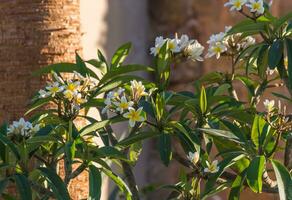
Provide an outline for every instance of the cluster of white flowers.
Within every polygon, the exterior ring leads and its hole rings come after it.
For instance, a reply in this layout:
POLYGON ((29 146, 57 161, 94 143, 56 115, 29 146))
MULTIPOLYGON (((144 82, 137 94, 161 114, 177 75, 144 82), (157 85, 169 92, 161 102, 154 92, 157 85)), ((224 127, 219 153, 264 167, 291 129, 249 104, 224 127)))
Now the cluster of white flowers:
POLYGON ((269 113, 274 110, 275 101, 273 100, 264 99, 266 100, 263 102, 265 108, 268 113, 269 113))
POLYGON ((265 10, 264 5, 264 1, 262 0, 229 0, 228 2, 223 5, 225 6, 229 6, 231 11, 235 10, 239 11, 243 9, 243 6, 245 6, 249 8, 251 13, 255 13, 256 14, 261 15, 263 14, 265 10))
POLYGON ((19 121, 15 121, 9 126, 8 130, 8 134, 11 135, 20 135, 27 138, 38 131, 39 131, 40 127, 39 123, 33 126, 29 121, 26 121, 22 118, 20 118, 19 121))
POLYGON ((227 35, 228 31, 233 27, 230 26, 226 26, 225 28, 225 32, 221 32, 217 34, 213 34, 207 42, 209 44, 208 53, 206 54, 206 58, 209 58, 215 55, 218 60, 222 54, 230 52, 230 54, 232 54, 237 53, 233 51, 235 51, 239 52, 244 49, 254 44, 255 43, 255 39, 254 38, 250 36, 242 38, 240 32, 239 34, 227 35))
POLYGON ((162 46, 167 42, 168 42, 168 46, 171 52, 175 54, 176 53, 181 53, 185 56, 190 59, 199 61, 203 61, 203 59, 201 56, 203 52, 204 48, 197 40, 190 40, 188 36, 184 34, 179 38, 173 38, 175 39, 165 38, 165 40, 162 36, 156 37, 154 47, 150 47, 150 53, 154 55, 154 56, 158 55, 159 52, 162 46))
POLYGON ((141 97, 149 95, 148 94, 145 90, 145 88, 141 81, 138 81, 135 80, 131 81, 131 95, 126 96, 125 89, 121 88, 118 89, 114 91, 111 91, 108 93, 104 102, 105 106, 102 111, 103 114, 110 110, 111 111, 116 112, 120 114, 123 114, 124 117, 129 119, 129 123, 130 127, 134 127, 136 122, 142 122, 146 119, 142 116, 143 112, 142 113, 143 109, 144 108, 140 107, 136 110, 134 107, 135 103, 137 104, 141 97))
POLYGON ((48 85, 44 88, 46 89, 41 89, 39 92, 39 97, 42 98, 51 97, 60 98, 64 98, 71 102, 76 106, 78 106, 81 104, 86 102, 87 92, 94 86, 94 82, 92 81, 90 77, 84 77, 80 74, 74 71, 74 75, 72 79, 66 81, 64 80, 55 73, 53 73, 53 77, 55 81, 51 82, 48 82, 48 85))

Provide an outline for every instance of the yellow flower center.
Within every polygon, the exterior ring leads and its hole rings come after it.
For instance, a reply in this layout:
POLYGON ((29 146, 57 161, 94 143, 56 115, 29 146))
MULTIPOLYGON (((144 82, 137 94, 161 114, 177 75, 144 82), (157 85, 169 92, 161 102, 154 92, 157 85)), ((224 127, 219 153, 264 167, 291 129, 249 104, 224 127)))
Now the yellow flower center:
POLYGON ((169 49, 174 49, 175 48, 175 44, 173 42, 169 42, 169 49))
POLYGON ((215 46, 214 48, 214 52, 219 53, 221 53, 222 50, 220 46, 215 46))
POLYGON ((55 86, 55 87, 50 88, 50 92, 53 93, 55 93, 59 91, 59 88, 55 86))
POLYGON ((73 91, 76 89, 76 85, 72 83, 70 83, 67 87, 68 90, 73 91))
POLYGON ((208 167, 210 172, 216 171, 216 168, 218 168, 214 165, 212 164, 208 167))
POLYGON ((253 5, 253 9, 255 10, 259 10, 260 8, 261 7, 259 2, 255 2, 253 5))
POLYGON ((120 108, 123 109, 127 109, 129 107, 128 102, 121 102, 119 105, 120 108))
POLYGON ((73 97, 73 93, 72 93, 68 91, 69 92, 65 92, 64 96, 65 94, 65 98, 69 99, 70 101, 73 97))
POLYGON ((241 6, 241 2, 239 0, 235 2, 234 5, 236 8, 240 8, 241 6))
POLYGON ((129 119, 131 119, 133 121, 138 121, 140 117, 139 113, 135 111, 130 111, 129 115, 129 119))

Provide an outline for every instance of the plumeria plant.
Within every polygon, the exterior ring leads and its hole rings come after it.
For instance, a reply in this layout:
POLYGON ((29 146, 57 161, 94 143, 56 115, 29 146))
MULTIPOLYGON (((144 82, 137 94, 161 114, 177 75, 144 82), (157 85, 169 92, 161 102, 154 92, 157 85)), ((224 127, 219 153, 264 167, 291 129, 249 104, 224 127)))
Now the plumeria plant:
POLYGON ((229 188, 229 194, 225 199, 238 200, 242 191, 248 189, 256 193, 269 193, 278 194, 281 200, 292 200, 292 117, 285 107, 292 105, 292 12, 277 19, 268 11, 271 5, 261 0, 230 0, 225 4, 233 12, 237 12, 246 18, 232 27, 226 27, 224 32, 212 35, 207 43, 209 47, 205 56, 203 46, 196 40, 190 39, 186 34, 172 38, 157 37, 150 52, 154 57, 153 65, 123 64, 131 48, 130 42, 121 46, 108 62, 99 50, 98 58, 85 61, 76 53, 76 63, 57 63, 41 69, 34 74, 49 76, 47 85, 34 96, 25 117, 31 116, 29 120, 21 119, 9 125, 5 123, 0 128, 0 168, 2 177, 0 181, 0 192, 3 199, 52 199, 67 200, 71 199, 67 188, 72 180, 86 170, 89 175, 89 199, 101 199, 102 180, 106 176, 113 180, 122 195, 111 194, 111 199, 137 200, 142 198, 144 189, 137 186, 133 169, 139 158, 144 140, 152 138, 158 141, 158 150, 162 163, 166 166, 175 161, 181 165, 180 174, 177 184, 161 185, 156 189, 170 189, 168 199, 203 200, 229 188), (193 83, 194 87, 193 91, 182 91, 176 92, 169 90, 171 67, 186 60, 203 61, 204 59, 226 57, 230 62, 228 72, 214 71, 204 75, 193 83), (112 126, 123 122, 127 124, 126 133, 120 138, 112 126), (241 99, 234 82, 240 82, 246 90, 246 98, 241 99), (154 81, 148 80, 132 72, 144 71, 150 74, 154 81), (269 90, 274 88, 284 87, 288 92, 289 96, 269 90), (95 109, 101 118, 96 119, 88 115, 89 109, 95 109), (17 189, 17 194, 11 194, 7 188, 13 186, 17 189), (262 98, 269 93, 280 100, 262 98), (173 147, 173 142, 181 144, 180 151, 173 147))

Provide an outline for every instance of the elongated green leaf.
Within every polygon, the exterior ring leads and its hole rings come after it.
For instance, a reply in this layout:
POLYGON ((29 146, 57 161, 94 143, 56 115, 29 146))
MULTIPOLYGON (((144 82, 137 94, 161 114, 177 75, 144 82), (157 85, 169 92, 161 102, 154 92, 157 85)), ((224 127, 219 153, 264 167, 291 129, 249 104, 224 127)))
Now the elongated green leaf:
POLYGON ((101 193, 102 179, 101 175, 98 169, 98 168, 93 165, 89 165, 89 198, 92 200, 99 200, 101 196, 101 193))
POLYGON ((292 18, 292 12, 289 12, 288 14, 284 16, 279 19, 274 21, 274 31, 277 31, 284 23, 288 23, 292 18))
POLYGON ((231 30, 229 30, 227 34, 229 35, 239 33, 251 33, 250 35, 258 33, 265 30, 265 25, 268 23, 266 22, 261 21, 257 22, 252 21, 254 20, 248 19, 246 19, 233 26, 231 30))
POLYGON ((269 50, 268 59, 269 68, 271 69, 275 69, 280 63, 281 60, 283 56, 283 41, 281 40, 275 40, 269 50))
POLYGON ((111 65, 112 69, 113 68, 119 67, 121 63, 123 63, 125 59, 129 53, 131 47, 131 43, 128 43, 124 44, 117 49, 112 58, 111 65))
POLYGON ((230 191, 228 200, 240 200, 240 193, 242 189, 243 184, 246 178, 246 171, 244 171, 239 175, 238 175, 232 184, 231 189, 230 191))
POLYGON ((97 131, 97 130, 109 125, 119 122, 125 121, 128 119, 126 119, 121 116, 118 116, 114 117, 110 119, 94 123, 87 126, 83 128, 80 132, 80 136, 83 136, 89 133, 97 131))
POLYGON ((163 133, 159 138, 159 147, 160 157, 165 166, 169 166, 168 165, 171 159, 172 154, 171 149, 171 140, 170 135, 163 133))
POLYGON ((259 56, 258 54, 257 63, 257 67, 259 76, 263 79, 266 77, 266 73, 268 66, 268 55, 269 51, 268 48, 269 46, 267 45, 263 45, 265 46, 260 47, 259 56))
POLYGON ((45 177, 49 184, 57 200, 70 200, 70 196, 66 187, 61 178, 53 171, 47 168, 39 167, 41 168, 38 168, 42 175, 45 177))
POLYGON ((204 87, 201 88, 200 99, 200 106, 202 113, 205 113, 207 109, 207 99, 206 92, 204 87))
POLYGON ((230 131, 216 129, 204 128, 200 128, 197 130, 200 130, 206 133, 211 135, 216 136, 227 138, 238 143, 241 143, 238 137, 230 131))
POLYGON ((48 98, 44 98, 38 99, 30 105, 29 110, 24 114, 26 115, 39 108, 49 103, 53 98, 51 97, 46 97, 48 98))
MULTIPOLYGON (((7 151, 6 146, 0 139, 0 153, 1 159, 4 161, 2 162, 6 162, 6 157, 7 151)), ((8 125, 7 123, 3 123, 0 128, 0 134, 4 136, 6 136, 7 135, 8 125)))
POLYGON ((253 191, 257 193, 261 193, 262 189, 262 177, 265 165, 265 157, 263 156, 256 156, 251 162, 247 170, 247 182, 249 186, 253 191))
POLYGON ((292 39, 287 38, 286 41, 287 54, 288 60, 288 72, 289 82, 288 89, 289 87, 292 91, 292 39))
POLYGON ((32 193, 31 188, 29 184, 28 180, 24 175, 20 174, 15 174, 14 177, 13 177, 16 183, 18 191, 19 191, 20 199, 23 200, 32 200, 32 193))
POLYGON ((154 71, 154 69, 148 66, 132 64, 133 65, 127 65, 121 66, 117 68, 112 69, 112 70, 105 74, 100 81, 99 84, 103 84, 113 79, 114 78, 123 74, 139 71, 146 71, 151 72, 149 71, 154 71))
POLYGON ((27 140, 28 145, 30 143, 45 143, 52 142, 56 142, 58 141, 55 137, 51 136, 35 136, 37 137, 32 137, 27 140))
POLYGON ((104 168, 101 168, 101 171, 107 175, 108 177, 112 179, 119 188, 121 192, 122 192, 126 195, 126 199, 129 200, 133 199, 131 197, 132 195, 128 187, 122 179, 111 171, 104 168))
POLYGON ((102 157, 107 157, 119 159, 123 160, 127 160, 126 156, 119 150, 114 147, 109 146, 105 146, 100 148, 96 148, 95 146, 91 148, 89 148, 89 152, 95 157, 101 158, 102 157))
POLYGON ((170 63, 170 56, 171 58, 170 52, 168 48, 168 42, 165 42, 161 48, 160 48, 157 58, 157 68, 158 76, 160 76, 168 67, 170 63))
POLYGON ((131 145, 137 142, 144 141, 145 139, 159 136, 159 134, 153 131, 146 131, 144 132, 140 132, 134 135, 132 135, 120 141, 117 145, 119 146, 126 147, 131 145))
POLYGON ((10 141, 7 137, 1 134, 0 135, 0 141, 6 146, 10 149, 17 159, 20 159, 20 154, 18 150, 16 145, 10 141))
POLYGON ((267 134, 269 130, 269 127, 267 122, 261 116, 257 115, 256 115, 254 119, 253 125, 252 128, 251 136, 252 140, 255 145, 257 149, 262 146, 266 138, 267 134))
POLYGON ((292 180, 291 176, 285 166, 282 165, 279 161, 275 160, 271 160, 275 173, 277 181, 277 184, 279 192, 280 200, 288 200, 292 198, 292 180))
POLYGON ((5 189, 8 184, 9 179, 7 178, 5 178, 1 180, 0 183, 0 198, 1 196, 1 195, 5 189))

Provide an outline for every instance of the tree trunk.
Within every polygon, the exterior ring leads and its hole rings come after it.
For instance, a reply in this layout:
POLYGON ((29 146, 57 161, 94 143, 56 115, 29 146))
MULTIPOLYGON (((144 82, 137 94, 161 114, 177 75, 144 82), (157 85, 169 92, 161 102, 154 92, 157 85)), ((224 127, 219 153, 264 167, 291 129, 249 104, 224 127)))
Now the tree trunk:
MULTIPOLYGON (((81 37, 80 31, 79 8, 79 0, 1 0, 0 7, 0 80, 0 90, 1 94, 0 99, 0 122, 6 121, 10 122, 22 116, 26 110, 31 98, 44 84, 47 77, 32 77, 32 73, 42 67, 52 63, 63 62, 73 62, 75 59, 75 51, 81 51, 80 39, 81 37)), ((87 198, 87 186, 88 177, 81 174, 70 186, 70 194, 73 199, 87 198)))

